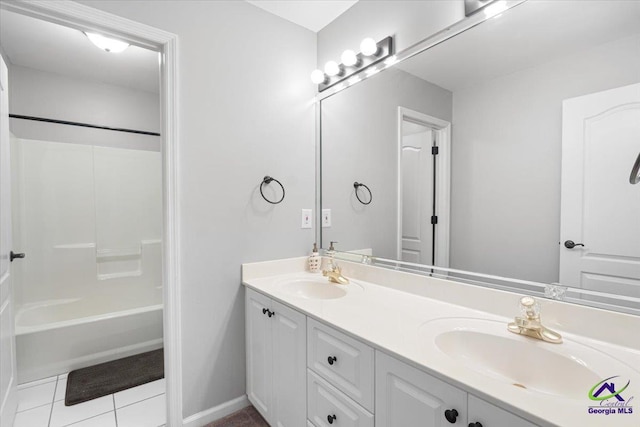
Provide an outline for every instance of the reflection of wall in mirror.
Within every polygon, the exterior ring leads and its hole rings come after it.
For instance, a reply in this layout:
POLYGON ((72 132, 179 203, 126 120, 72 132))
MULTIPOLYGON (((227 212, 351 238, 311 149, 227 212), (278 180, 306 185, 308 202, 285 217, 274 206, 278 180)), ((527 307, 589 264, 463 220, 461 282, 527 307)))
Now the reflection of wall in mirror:
POLYGON ((631 84, 640 81, 639 35, 593 47, 587 51, 521 71, 478 85, 457 91, 453 94, 453 109, 451 221, 451 267, 549 283, 558 281, 559 268, 560 192, 562 113, 562 103, 564 99, 631 84))
POLYGON ((331 240, 340 242, 339 249, 345 250, 372 248, 375 256, 395 259, 397 252, 396 226, 397 222, 397 158, 398 154, 397 129, 398 105, 447 121, 451 121, 452 101, 451 92, 397 69, 391 69, 322 101, 322 207, 332 209, 332 227, 322 229, 323 246, 331 240), (354 196, 353 181, 364 182, 373 192, 373 203, 365 206, 359 203, 354 196))

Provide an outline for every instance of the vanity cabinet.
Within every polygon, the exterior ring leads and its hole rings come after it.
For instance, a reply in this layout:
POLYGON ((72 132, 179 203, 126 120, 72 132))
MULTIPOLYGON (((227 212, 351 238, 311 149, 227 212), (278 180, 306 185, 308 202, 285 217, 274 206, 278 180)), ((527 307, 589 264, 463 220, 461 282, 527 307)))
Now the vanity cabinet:
POLYGON ((536 427, 536 425, 470 394, 339 331, 273 300, 262 294, 247 288, 246 303, 247 395, 250 401, 272 427, 418 427, 536 427))
POLYGON ((306 424, 306 316, 255 291, 246 289, 246 340, 247 362, 247 394, 250 401, 270 425, 282 427, 298 427, 306 424))
POLYGON ((470 394, 468 396, 468 414, 469 426, 474 427, 537 427, 536 425, 498 407, 476 397, 470 394))
POLYGON ((467 426, 467 393, 379 351, 376 351, 376 427, 415 426, 433 427, 458 426, 467 426))

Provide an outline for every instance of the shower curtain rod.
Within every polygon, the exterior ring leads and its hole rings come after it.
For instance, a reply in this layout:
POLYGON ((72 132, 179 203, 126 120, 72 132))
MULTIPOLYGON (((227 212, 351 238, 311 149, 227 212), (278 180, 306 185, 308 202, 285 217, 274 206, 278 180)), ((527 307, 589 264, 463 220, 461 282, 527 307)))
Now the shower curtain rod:
POLYGON ((145 131, 131 129, 110 127, 91 124, 76 122, 52 119, 30 116, 13 114, 9 114, 9 118, 37 121, 42 122, 59 124, 83 127, 106 130, 130 133, 155 136, 160 136, 160 133, 145 131))

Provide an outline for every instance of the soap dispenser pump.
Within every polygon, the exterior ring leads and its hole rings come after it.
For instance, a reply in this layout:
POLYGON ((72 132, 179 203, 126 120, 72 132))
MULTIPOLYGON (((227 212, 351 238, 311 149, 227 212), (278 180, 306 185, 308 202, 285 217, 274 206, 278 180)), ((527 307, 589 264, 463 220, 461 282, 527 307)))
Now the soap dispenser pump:
POLYGON ((318 244, 314 243, 312 251, 312 254, 309 256, 308 261, 309 271, 314 273, 320 271, 321 259, 321 258, 318 252, 317 245, 318 244))

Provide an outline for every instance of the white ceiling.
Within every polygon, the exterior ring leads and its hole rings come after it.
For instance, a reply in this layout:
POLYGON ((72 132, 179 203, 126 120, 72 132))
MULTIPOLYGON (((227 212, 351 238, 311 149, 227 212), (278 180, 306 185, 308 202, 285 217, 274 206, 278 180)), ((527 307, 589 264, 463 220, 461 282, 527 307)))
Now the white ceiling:
POLYGON ((454 91, 563 57, 593 48, 598 45, 640 33, 640 1, 585 1, 572 1, 528 1, 505 12, 502 16, 493 18, 424 52, 396 65, 401 69, 446 89, 454 91))
POLYGON ((312 31, 317 32, 334 20, 355 4, 359 0, 331 0, 327 1, 317 0, 284 0, 278 1, 256 0, 247 0, 247 2, 280 17, 304 27, 312 31))
POLYGON ((0 42, 10 62, 16 65, 64 75, 69 77, 95 81, 155 93, 159 93, 159 53, 131 45, 122 53, 108 53, 94 46, 83 33, 77 30, 7 11, 1 9, 0 18, 0 42))

